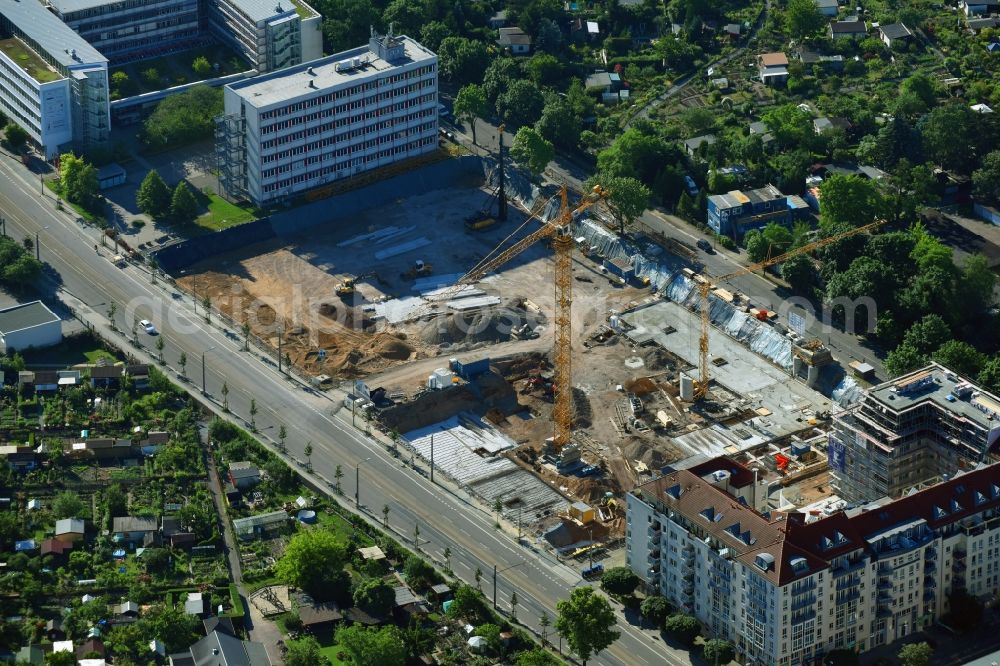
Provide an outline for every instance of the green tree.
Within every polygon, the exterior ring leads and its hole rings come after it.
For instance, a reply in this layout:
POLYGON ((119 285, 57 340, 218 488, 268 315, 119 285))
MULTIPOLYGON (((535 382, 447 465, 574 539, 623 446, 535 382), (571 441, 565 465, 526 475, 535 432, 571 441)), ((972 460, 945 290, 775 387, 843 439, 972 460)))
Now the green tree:
POLYGON ((973 172, 972 178, 976 194, 986 200, 995 204, 1000 203, 1000 150, 994 150, 986 155, 982 160, 980 168, 973 172))
POLYGON ((562 148, 570 150, 575 150, 580 139, 581 125, 579 117, 575 114, 571 105, 561 98, 554 98, 547 101, 542 113, 541 118, 536 122, 534 127, 545 139, 562 148))
POLYGON ((632 594, 638 586, 640 582, 638 576, 628 567, 622 566, 607 569, 602 576, 601 581, 601 589, 609 594, 617 596, 627 596, 632 594))
POLYGON ((444 39, 452 35, 451 29, 444 23, 440 21, 431 21, 423 25, 420 31, 420 43, 436 53, 438 51, 441 43, 444 39))
POLYGON ((438 578, 435 569, 426 560, 414 555, 412 555, 406 558, 403 569, 405 578, 409 585, 415 589, 420 590, 425 588, 435 583, 438 578))
POLYGON ((320 652, 321 648, 316 639, 311 636, 307 636, 300 639, 286 642, 286 650, 283 657, 283 663, 287 666, 329 666, 329 661, 320 652))
POLYGON ((970 344, 956 340, 949 340, 941 345, 932 355, 931 359, 952 370, 967 377, 976 377, 986 363, 986 357, 970 344))
POLYGON ((524 65, 524 69, 529 78, 538 86, 548 86, 556 84, 560 79, 563 72, 563 68, 562 64, 558 58, 548 53, 535 53, 524 65))
POLYGON ((387 26, 392 24, 395 34, 402 34, 415 35, 419 34, 421 27, 427 20, 424 5, 406 0, 392 0, 385 9, 382 16, 382 23, 387 26))
POLYGON ((597 172, 611 176, 634 177, 650 187, 665 165, 685 162, 684 158, 678 149, 669 145, 657 136, 646 134, 635 128, 630 128, 616 138, 611 146, 598 154, 597 172))
POLYGON ((500 646, 500 636, 501 630, 499 626, 493 623, 485 623, 476 628, 475 635, 485 639, 490 650, 495 652, 499 650, 500 646))
POLYGON ((607 599, 599 594, 591 587, 580 587, 573 589, 570 598, 557 602, 557 617, 555 623, 556 630, 565 637, 569 646, 579 657, 585 666, 590 657, 608 647, 619 638, 620 632, 614 629, 616 622, 614 613, 607 599))
POLYGON ((803 254, 792 257, 781 264, 781 273, 782 277, 789 285, 794 292, 805 295, 810 294, 815 283, 815 278, 816 274, 815 267, 811 259, 803 254))
POLYGON ((734 647, 730 642, 720 639, 710 639, 703 644, 702 651, 702 655, 706 664, 712 664, 716 666, 729 663, 733 659, 734 653, 734 647))
POLYGON ((926 356, 938 349, 952 338, 952 333, 949 327, 942 317, 936 314, 930 314, 923 317, 909 328, 904 337, 904 344, 907 344, 920 354, 926 356))
POLYGON ((927 360, 927 356, 921 353, 911 345, 904 342, 898 346, 887 354, 884 363, 885 370, 892 378, 904 374, 924 365, 927 360))
POLYGON ((825 230, 838 225, 848 225, 852 227, 867 225, 884 213, 884 201, 876 186, 872 181, 853 175, 847 176, 836 174, 824 180, 820 185, 820 192, 822 203, 820 218, 821 227, 825 230))
POLYGON ((301 588, 316 598, 320 598, 328 593, 330 586, 343 582, 343 569, 347 555, 347 547, 329 532, 318 530, 297 533, 289 543, 284 553, 275 566, 276 573, 283 582, 301 588))
POLYGON ((139 209, 144 213, 154 218, 159 219, 168 215, 171 204, 171 191, 156 170, 152 170, 145 176, 136 193, 136 202, 139 209))
POLYGON ((76 662, 76 657, 72 651, 61 651, 59 652, 51 652, 46 654, 44 660, 45 666, 73 666, 76 662))
POLYGON ((762 116, 762 120, 771 132, 780 147, 785 148, 804 147, 810 145, 815 134, 813 128, 811 115, 794 104, 789 103, 772 109, 762 116))
POLYGON ((517 127, 531 125, 540 118, 544 105, 544 99, 540 90, 533 82, 525 79, 518 79, 513 81, 497 97, 496 105, 497 113, 505 122, 517 127))
POLYGON ((753 262, 759 262, 764 260, 768 255, 769 244, 761 231, 755 229, 746 232, 743 238, 743 244, 747 251, 749 260, 753 262))
POLYGON ((555 155, 554 145, 541 136, 532 126, 522 126, 516 133, 510 153, 514 160, 523 165, 536 177, 540 175, 555 155))
POLYGON ((827 26, 827 18, 821 14, 813 0, 788 0, 785 13, 790 33, 797 39, 803 39, 814 36, 827 26))
POLYGON ((113 73, 110 79, 112 87, 120 94, 124 94, 125 91, 131 89, 131 82, 127 73, 119 70, 113 73))
POLYGON ((676 211, 677 215, 690 221, 696 220, 698 213, 695 201, 687 191, 682 191, 678 200, 676 211))
POLYGON ((658 595, 645 597, 640 606, 640 612, 642 616, 658 627, 662 627, 666 619, 670 613, 670 605, 665 597, 658 595))
POLYGON ((495 59, 490 63, 483 76, 483 87, 490 105, 495 106, 500 95, 507 90, 512 82, 522 78, 522 70, 518 61, 508 56, 502 56, 495 59))
POLYGON ((174 653, 187 648, 198 639, 202 629, 202 623, 196 616, 185 614, 183 606, 171 607, 163 605, 156 606, 145 612, 143 623, 148 635, 147 641, 155 637, 164 643, 168 653, 174 653))
POLYGON ((392 586, 380 578, 373 578, 364 581, 354 589, 353 597, 355 605, 371 615, 378 617, 385 617, 391 612, 394 602, 394 592, 392 586))
POLYGON ((173 218, 182 222, 192 222, 197 215, 199 207, 198 203, 185 181, 181 181, 175 188, 172 195, 170 205, 170 213, 173 218))
POLYGON ((897 654, 901 666, 929 666, 933 655, 933 650, 928 643, 924 642, 906 644, 897 654))
POLYGON ((146 83, 150 85, 158 85, 160 81, 160 73, 155 67, 149 67, 141 72, 141 76, 146 83))
POLYGON ((394 626, 387 626, 380 629, 367 628, 357 624, 339 629, 336 633, 336 641, 351 657, 351 663, 357 666, 404 666, 407 659, 407 648, 400 630, 394 626))
POLYGON ((437 53, 439 58, 440 70, 445 79, 454 84, 461 85, 481 81, 489 63, 489 54, 484 43, 463 37, 449 36, 442 40, 437 53))
POLYGON ((197 85, 182 93, 169 96, 158 104, 153 112, 145 121, 139 138, 148 149, 161 150, 212 137, 214 132, 216 118, 224 113, 222 90, 203 85, 197 85))
POLYGON ((919 98, 924 105, 925 109, 931 108, 935 105, 938 93, 938 89, 934 80, 923 71, 917 71, 912 74, 901 83, 900 88, 901 94, 912 94, 919 98))
POLYGON ((987 390, 995 394, 1000 394, 1000 356, 995 355, 985 362, 977 378, 978 384, 987 390))
POLYGON ((956 101, 933 109, 919 124, 923 147, 927 157, 946 169, 968 174, 975 163, 975 159, 970 159, 976 152, 977 139, 975 125, 976 113, 968 108, 967 103, 956 101))
POLYGON ((329 53, 336 53, 367 42, 371 26, 377 26, 381 21, 380 13, 370 0, 327 0, 318 7, 323 15, 324 52, 329 53))
POLYGON ((83 518, 84 504, 77 494, 72 491, 64 491, 57 495, 52 504, 52 512, 57 519, 72 518, 83 518))
POLYGON ((99 183, 96 168, 82 158, 70 153, 60 155, 60 185, 63 195, 69 201, 90 209, 94 207, 99 198, 99 183))
POLYGON ((771 257, 775 257, 784 253, 791 247, 793 239, 792 233, 787 227, 770 221, 763 229, 762 234, 768 246, 767 256, 771 257))
POLYGON ((25 145, 30 137, 26 130, 15 123, 9 123, 5 129, 5 142, 13 151, 20 151, 25 145))
POLYGON ((481 592, 467 585, 460 585, 454 592, 453 604, 449 608, 449 615, 465 619, 474 624, 487 615, 481 592))
POLYGON ((667 632, 686 645, 693 645, 695 640, 700 633, 701 629, 700 623, 695 616, 680 613, 669 616, 665 623, 665 628, 667 632))
POLYGON ((483 86, 476 84, 469 84, 460 89, 454 101, 453 110, 456 117, 462 120, 472 128, 473 142, 477 144, 476 131, 476 121, 487 117, 489 113, 489 106, 483 86))
POLYGON ((626 227, 634 223, 648 207, 651 194, 650 189, 636 178, 628 177, 613 176, 599 173, 591 179, 591 185, 599 185, 608 191, 608 195, 605 201, 607 207, 618 226, 620 235, 624 235, 626 227))
POLYGON ((206 57, 202 55, 203 56, 198 56, 192 61, 191 66, 192 70, 197 74, 204 77, 212 71, 212 66, 206 57))

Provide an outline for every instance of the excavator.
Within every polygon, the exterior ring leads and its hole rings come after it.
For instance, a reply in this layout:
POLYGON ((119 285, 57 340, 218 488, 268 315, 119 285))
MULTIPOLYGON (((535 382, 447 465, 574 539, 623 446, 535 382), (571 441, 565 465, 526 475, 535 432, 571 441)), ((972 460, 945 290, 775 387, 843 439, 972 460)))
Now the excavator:
POLYGON ((352 296, 356 290, 356 283, 368 278, 375 278, 381 283, 382 281, 376 272, 369 272, 353 277, 348 277, 336 285, 336 294, 342 298, 352 296))

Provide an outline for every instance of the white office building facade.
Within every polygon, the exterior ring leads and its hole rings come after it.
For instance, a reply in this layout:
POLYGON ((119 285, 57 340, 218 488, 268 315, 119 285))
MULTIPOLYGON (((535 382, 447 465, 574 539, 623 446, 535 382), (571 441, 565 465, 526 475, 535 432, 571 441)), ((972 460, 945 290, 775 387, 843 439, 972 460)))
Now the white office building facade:
POLYGON ((35 0, 3 3, 0 7, 0 37, 4 47, 0 49, 0 110, 24 129, 49 160, 62 150, 68 146, 87 147, 107 140, 110 130, 110 120, 107 59, 35 0))
POLYGON ((208 24, 216 35, 243 55, 259 73, 264 73, 278 70, 322 57, 322 16, 302 0, 209 0, 207 7, 208 24))
POLYGON ((372 34, 370 45, 229 85, 225 89, 225 115, 219 118, 215 135, 221 187, 231 199, 246 199, 260 205, 281 200, 313 188, 436 150, 438 127, 438 56, 408 37, 372 34))
MULTIPOLYGON (((695 615, 712 635, 732 641, 745 663, 791 666, 817 663, 833 649, 864 651, 903 639, 947 614, 949 594, 960 590, 985 600, 1000 591, 1000 467, 991 465, 897 500, 871 504, 818 519, 800 514, 758 513, 747 500, 722 489, 711 474, 681 469, 639 487, 628 495, 627 562, 651 592, 662 594, 683 611, 695 615)), ((737 464, 724 457, 707 463, 730 469, 737 464)))

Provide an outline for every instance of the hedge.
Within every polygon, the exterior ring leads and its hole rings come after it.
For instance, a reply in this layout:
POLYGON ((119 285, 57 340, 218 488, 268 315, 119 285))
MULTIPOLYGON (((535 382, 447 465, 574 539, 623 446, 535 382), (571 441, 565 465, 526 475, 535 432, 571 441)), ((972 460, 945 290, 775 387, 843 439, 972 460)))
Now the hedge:
POLYGON ((245 612, 239 591, 235 583, 230 583, 228 586, 232 606, 232 610, 226 614, 229 617, 234 620, 243 620, 245 612))

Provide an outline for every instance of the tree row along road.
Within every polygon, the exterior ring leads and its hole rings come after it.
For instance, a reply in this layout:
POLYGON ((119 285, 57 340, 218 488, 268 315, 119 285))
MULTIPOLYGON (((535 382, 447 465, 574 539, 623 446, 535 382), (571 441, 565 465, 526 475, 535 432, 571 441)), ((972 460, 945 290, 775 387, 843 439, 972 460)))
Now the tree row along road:
MULTIPOLYGON (((482 588, 491 598, 493 566, 508 570, 499 575, 499 603, 508 609, 511 590, 518 594, 517 618, 537 630, 543 610, 554 618, 556 601, 565 598, 580 581, 576 569, 546 560, 519 546, 511 536, 493 527, 494 518, 487 511, 469 504, 448 489, 431 483, 388 453, 385 448, 353 427, 345 410, 334 416, 330 399, 310 393, 261 362, 257 352, 240 352, 241 343, 228 338, 215 324, 207 325, 200 314, 194 314, 189 299, 171 299, 168 286, 151 284, 148 273, 133 267, 118 269, 112 265, 103 249, 100 255, 92 249, 98 238, 93 231, 82 229, 54 208, 54 199, 40 200, 40 192, 5 160, 0 165, 0 205, 10 235, 39 236, 41 259, 61 274, 66 299, 91 325, 106 327, 109 303, 117 304, 116 325, 128 335, 135 317, 152 319, 163 334, 167 364, 176 368, 181 351, 188 356, 189 391, 200 389, 203 353, 207 393, 220 402, 223 382, 229 387, 228 404, 235 415, 248 420, 251 398, 259 409, 255 419, 258 429, 273 440, 281 423, 288 429, 287 449, 292 457, 303 461, 305 444, 312 442, 314 473, 332 481, 336 465, 342 465, 344 498, 354 496, 354 467, 360 464, 360 498, 374 522, 381 522, 381 507, 390 505, 389 524, 406 541, 419 524, 421 550, 442 562, 445 548, 450 548, 452 570, 471 585, 477 568, 483 573, 482 588), (141 302, 134 310, 127 304, 141 302)), ((652 633, 620 621, 621 639, 590 662, 614 666, 638 664, 689 664, 686 653, 669 649, 652 633)), ((147 351, 154 341, 140 332, 147 351)))

